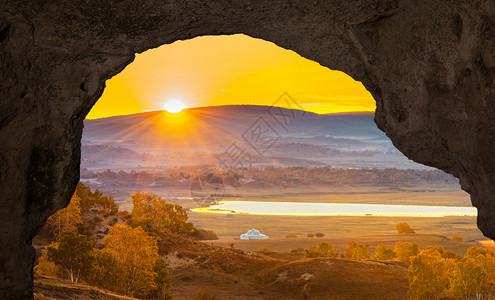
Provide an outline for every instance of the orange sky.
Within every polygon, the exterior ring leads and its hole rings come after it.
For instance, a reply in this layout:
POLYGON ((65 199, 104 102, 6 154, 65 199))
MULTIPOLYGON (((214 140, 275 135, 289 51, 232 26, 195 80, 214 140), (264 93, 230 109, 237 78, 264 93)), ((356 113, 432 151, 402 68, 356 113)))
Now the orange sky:
POLYGON ((247 104, 270 105, 284 92, 288 93, 306 110, 318 113, 325 113, 375 110, 375 102, 370 94, 360 82, 355 81, 343 72, 330 70, 313 61, 303 58, 296 53, 279 47, 272 43, 240 34, 228 36, 205 36, 183 41, 178 41, 137 55, 135 61, 129 65, 119 74, 107 81, 105 91, 86 118, 90 119, 136 113, 145 111, 162 109, 168 100, 177 99, 183 102, 188 107, 234 104, 247 104))

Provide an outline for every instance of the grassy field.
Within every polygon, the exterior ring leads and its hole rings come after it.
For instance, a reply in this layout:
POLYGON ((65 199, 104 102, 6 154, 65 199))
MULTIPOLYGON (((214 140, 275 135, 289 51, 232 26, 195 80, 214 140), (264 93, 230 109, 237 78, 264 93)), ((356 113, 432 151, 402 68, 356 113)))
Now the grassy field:
POLYGON ((262 248, 266 248, 274 251, 283 252, 287 252, 291 249, 298 248, 308 248, 313 245, 323 242, 327 242, 333 245, 336 251, 340 253, 344 253, 349 242, 354 241, 361 244, 366 243, 370 245, 369 250, 372 256, 376 247, 380 244, 384 244, 393 248, 396 242, 403 241, 407 241, 413 243, 417 243, 421 250, 430 246, 441 246, 460 255, 464 256, 468 248, 475 245, 480 245, 475 242, 457 242, 443 236, 431 234, 393 234, 391 235, 375 235, 340 238, 280 238, 261 240, 239 240, 221 239, 214 241, 206 241, 209 243, 218 246, 225 247, 229 247, 229 244, 233 243, 235 248, 247 251, 256 251, 262 248))

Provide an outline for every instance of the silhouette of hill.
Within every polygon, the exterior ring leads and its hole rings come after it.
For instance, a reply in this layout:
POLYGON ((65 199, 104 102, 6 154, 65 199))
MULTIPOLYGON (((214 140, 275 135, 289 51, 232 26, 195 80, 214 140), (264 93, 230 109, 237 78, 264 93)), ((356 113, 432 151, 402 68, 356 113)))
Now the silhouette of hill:
MULTIPOLYGON (((156 111, 98 119, 86 120, 83 136, 83 146, 94 145, 106 145, 99 153, 96 148, 83 148, 83 161, 95 163, 99 160, 111 159, 130 160, 151 160, 153 156, 171 159, 171 153, 180 153, 173 158, 178 165, 185 163, 215 163, 215 155, 223 152, 233 143, 256 154, 264 154, 258 159, 260 163, 274 158, 286 165, 332 165, 336 163, 328 158, 351 158, 362 157, 362 167, 376 166, 378 161, 389 163, 398 160, 400 164, 408 164, 414 167, 402 154, 395 149, 389 139, 374 125, 374 112, 357 113, 319 114, 298 110, 256 105, 227 105, 184 109, 181 113, 171 114, 165 111, 156 111), (261 136, 275 141, 260 152, 255 140, 261 136), (126 149, 136 152, 128 152, 126 157, 126 149)), ((352 164, 342 163, 345 167, 360 167, 355 160, 352 164)))

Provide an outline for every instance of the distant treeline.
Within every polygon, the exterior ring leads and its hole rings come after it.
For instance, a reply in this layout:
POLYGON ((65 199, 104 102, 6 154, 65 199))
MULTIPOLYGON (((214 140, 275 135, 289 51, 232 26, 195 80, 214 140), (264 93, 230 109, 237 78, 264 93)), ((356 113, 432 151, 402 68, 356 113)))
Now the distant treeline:
POLYGON ((145 185, 150 184, 167 186, 188 183, 198 178, 206 179, 214 177, 220 178, 224 184, 234 186, 247 185, 271 187, 275 185, 285 187, 301 185, 322 184, 338 186, 343 185, 366 185, 389 184, 413 184, 430 183, 457 184, 458 180, 454 177, 439 170, 421 170, 388 168, 384 169, 338 169, 327 166, 319 167, 294 166, 290 167, 275 167, 271 166, 247 168, 236 168, 228 170, 222 170, 213 165, 197 165, 193 166, 184 166, 156 171, 116 171, 108 169, 101 172, 93 172, 82 168, 81 179, 97 179, 101 181, 123 182, 133 185, 145 185))

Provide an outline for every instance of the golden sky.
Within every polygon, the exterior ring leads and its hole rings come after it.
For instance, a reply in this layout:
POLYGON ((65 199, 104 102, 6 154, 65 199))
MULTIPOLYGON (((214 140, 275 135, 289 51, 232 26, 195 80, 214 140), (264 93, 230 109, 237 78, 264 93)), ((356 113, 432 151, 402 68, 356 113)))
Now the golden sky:
POLYGON ((174 99, 182 101, 187 107, 239 104, 271 105, 285 91, 294 98, 303 109, 318 113, 328 113, 358 111, 375 111, 375 102, 371 95, 360 82, 354 81, 351 77, 340 71, 333 71, 301 56, 294 52, 281 48, 270 42, 239 34, 228 36, 205 36, 183 41, 178 41, 137 55, 135 61, 129 65, 120 73, 107 81, 104 93, 88 115, 88 119, 130 114, 146 111, 163 109, 167 102, 174 99))

